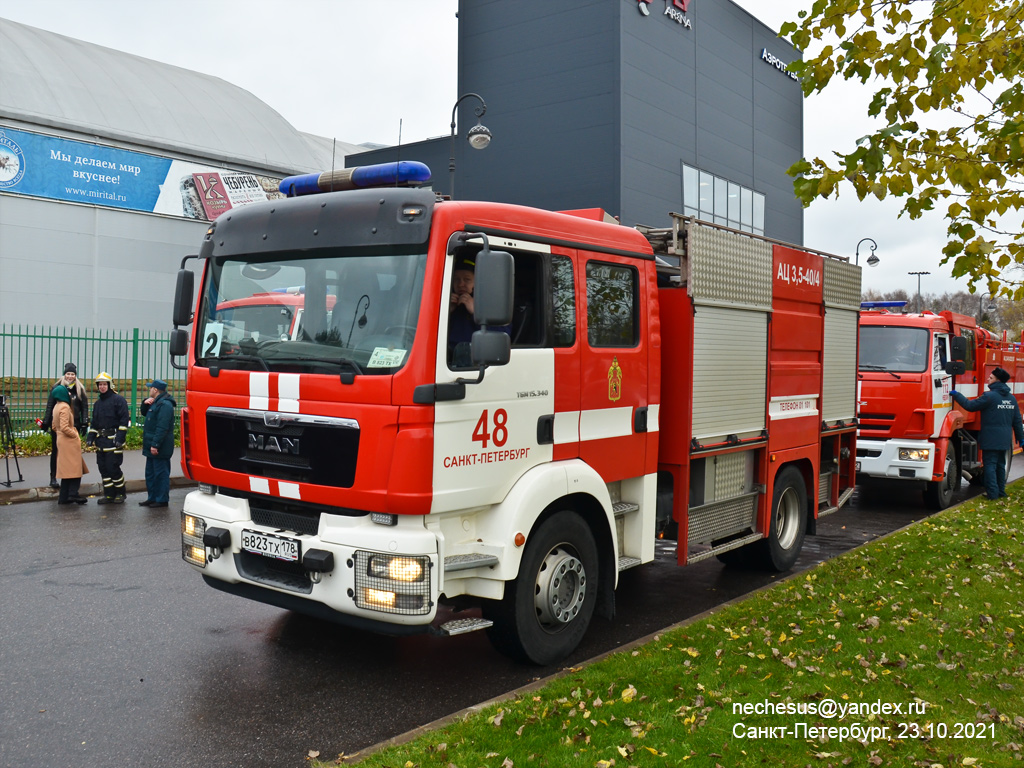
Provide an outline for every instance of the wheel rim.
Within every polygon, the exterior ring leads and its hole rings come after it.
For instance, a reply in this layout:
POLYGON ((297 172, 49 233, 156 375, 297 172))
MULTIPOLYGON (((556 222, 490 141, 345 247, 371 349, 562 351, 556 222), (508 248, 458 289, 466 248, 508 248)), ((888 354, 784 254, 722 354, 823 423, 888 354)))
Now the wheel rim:
POLYGON ((549 552, 542 563, 538 573, 535 594, 535 606, 540 623, 545 627, 556 628, 562 627, 575 619, 585 602, 587 583, 586 573, 582 561, 562 545, 558 545, 549 552))
POLYGON ((776 508, 775 517, 775 523, 776 539, 780 547, 784 550, 790 549, 796 541, 799 533, 798 529, 800 516, 800 500, 794 488, 786 488, 782 495, 776 508))

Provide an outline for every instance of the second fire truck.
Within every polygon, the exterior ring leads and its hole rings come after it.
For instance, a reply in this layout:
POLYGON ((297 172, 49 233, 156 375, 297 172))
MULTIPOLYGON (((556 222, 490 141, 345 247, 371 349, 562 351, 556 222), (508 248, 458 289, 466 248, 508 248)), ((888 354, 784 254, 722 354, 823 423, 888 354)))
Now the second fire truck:
POLYGON ((180 272, 174 323, 196 325, 194 334, 175 329, 171 352, 187 356, 188 405, 182 411, 182 462, 200 488, 187 496, 182 514, 183 557, 213 588, 345 624, 394 634, 431 631, 450 634, 485 628, 496 647, 513 656, 540 664, 556 663, 574 650, 595 613, 611 617, 620 572, 654 560, 656 537, 676 538, 679 565, 714 557, 789 570, 820 516, 836 510, 851 495, 854 483, 856 356, 860 269, 840 259, 674 216, 668 228, 643 232, 619 225, 598 209, 555 212, 499 203, 454 201, 403 184, 429 175, 421 165, 403 162, 380 169, 288 179, 281 183, 291 199, 242 208, 213 222, 199 252, 203 278, 192 315, 192 271, 180 272), (220 315, 221 299, 303 285, 304 315, 299 338, 232 337, 220 315), (453 270, 475 264, 475 332, 465 367, 449 338, 453 270))
MULTIPOLYGON (((858 401, 860 429, 857 447, 857 473, 863 477, 923 482, 925 504, 934 509, 947 508, 964 475, 973 482, 980 482, 982 470, 977 438, 980 427, 980 415, 954 407, 949 392, 954 388, 971 399, 984 393, 987 377, 996 366, 1006 369, 1016 382, 1024 381, 1024 356, 1020 344, 978 326, 973 317, 947 311, 906 314, 895 310, 904 302, 868 303, 861 314, 858 401)), ((1024 408, 1024 387, 1013 384, 1018 404, 1024 408)), ((1007 452, 1008 464, 1013 452, 1007 452)))

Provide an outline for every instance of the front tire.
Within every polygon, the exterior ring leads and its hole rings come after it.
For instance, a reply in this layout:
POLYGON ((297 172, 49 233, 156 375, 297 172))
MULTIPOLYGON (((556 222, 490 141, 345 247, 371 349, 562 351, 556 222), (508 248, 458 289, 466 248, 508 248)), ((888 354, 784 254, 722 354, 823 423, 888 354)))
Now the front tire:
POLYGON ((944 478, 940 481, 931 481, 927 483, 924 493, 924 500, 927 507, 936 511, 945 509, 950 505, 954 492, 958 489, 960 477, 958 464, 956 460, 954 447, 950 446, 947 452, 944 468, 944 478))
POLYGON ((560 511, 543 521, 529 536, 517 579, 506 585, 505 599, 484 605, 484 616, 495 622, 487 631, 492 644, 501 652, 517 660, 545 666, 559 662, 575 650, 587 630, 595 608, 599 583, 597 546, 592 532, 580 516, 571 511, 560 511))
POLYGON ((766 568, 781 572, 791 569, 799 556, 806 532, 808 505, 806 486, 802 475, 796 467, 791 466, 784 469, 776 476, 773 494, 771 518, 768 539, 759 542, 763 562, 766 568))

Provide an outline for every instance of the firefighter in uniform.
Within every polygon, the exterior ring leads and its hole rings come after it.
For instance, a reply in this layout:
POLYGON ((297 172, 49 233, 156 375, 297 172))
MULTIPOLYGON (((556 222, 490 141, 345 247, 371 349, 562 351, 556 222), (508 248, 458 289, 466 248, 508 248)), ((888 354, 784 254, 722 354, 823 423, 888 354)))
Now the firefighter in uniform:
POLYGON ((110 373, 102 372, 95 377, 95 384, 98 395, 93 408, 91 425, 88 431, 87 445, 94 445, 96 449, 97 465, 103 481, 104 497, 98 500, 97 504, 121 504, 126 501, 125 479, 121 469, 123 458, 123 452, 129 421, 129 411, 125 398, 116 392, 110 373))

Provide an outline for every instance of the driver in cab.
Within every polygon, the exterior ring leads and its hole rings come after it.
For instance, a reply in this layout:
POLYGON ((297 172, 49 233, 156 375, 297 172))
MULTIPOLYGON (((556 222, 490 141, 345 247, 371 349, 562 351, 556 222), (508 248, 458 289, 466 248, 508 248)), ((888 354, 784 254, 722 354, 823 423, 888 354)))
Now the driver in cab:
MULTIPOLYGON (((480 327, 474 319, 475 254, 457 255, 453 271, 449 304, 448 343, 448 358, 451 368, 460 368, 471 367, 470 343, 473 335, 480 327)), ((510 333, 511 326, 507 325, 493 329, 510 333)))

